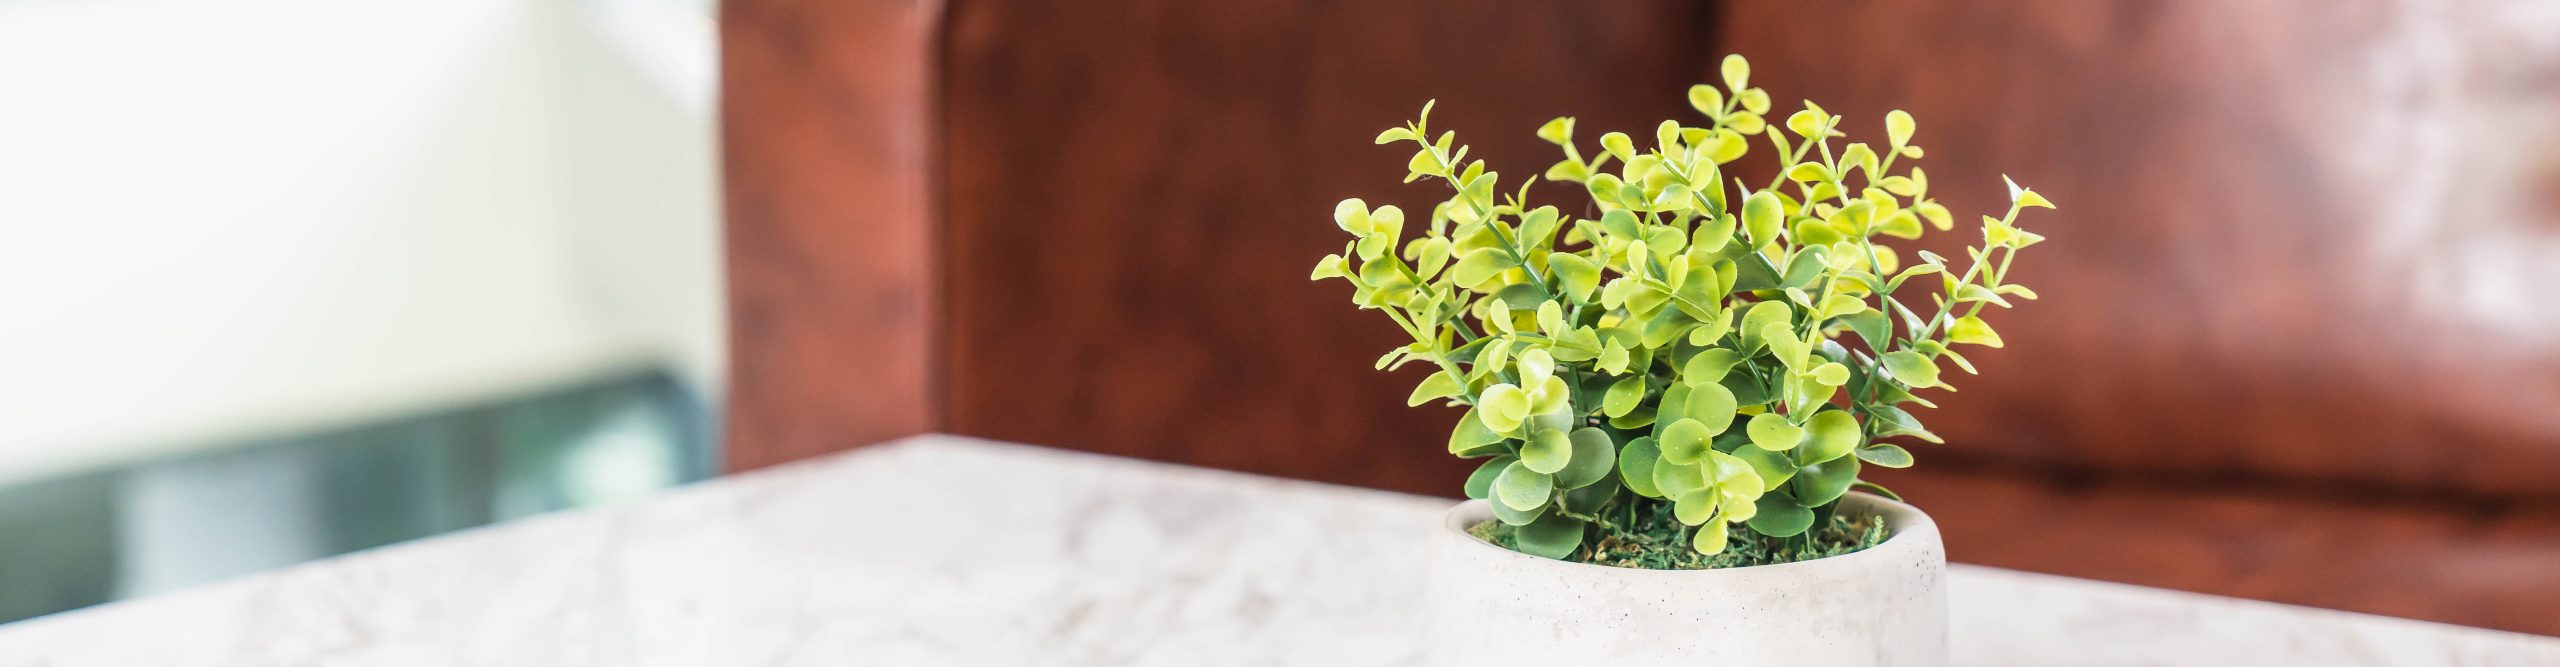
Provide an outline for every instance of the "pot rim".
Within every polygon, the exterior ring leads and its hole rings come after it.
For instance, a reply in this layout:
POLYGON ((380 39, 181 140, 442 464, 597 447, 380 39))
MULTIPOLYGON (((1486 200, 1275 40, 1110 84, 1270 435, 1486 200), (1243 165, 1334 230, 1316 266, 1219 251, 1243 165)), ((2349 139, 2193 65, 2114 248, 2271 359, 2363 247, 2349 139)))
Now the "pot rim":
POLYGON ((1910 550, 1926 549, 1940 541, 1936 524, 1926 513, 1911 505, 1860 491, 1852 491, 1844 497, 1843 504, 1881 517, 1885 520, 1888 534, 1885 540, 1871 547, 1852 553, 1810 560, 1732 568, 1680 570, 1619 567, 1546 558, 1504 548, 1481 539, 1468 532, 1467 527, 1480 521, 1493 519, 1488 500, 1472 499, 1457 503, 1445 512, 1438 528, 1475 548, 1498 552, 1508 557, 1523 559, 1570 572, 1648 573, 1622 576, 1668 576, 1691 577, 1730 575, 1737 573, 1767 573, 1887 565, 1886 561, 1899 562, 1892 554, 1910 550))

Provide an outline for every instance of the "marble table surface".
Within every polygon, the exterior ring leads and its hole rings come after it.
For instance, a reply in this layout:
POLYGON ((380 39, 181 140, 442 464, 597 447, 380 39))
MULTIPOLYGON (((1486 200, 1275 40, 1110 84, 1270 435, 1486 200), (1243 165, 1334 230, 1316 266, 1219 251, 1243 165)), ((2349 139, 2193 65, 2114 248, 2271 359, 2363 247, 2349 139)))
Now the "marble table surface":
MULTIPOLYGON (((926 436, 692 486, 637 504, 550 515, 306 564, 231 581, 0 626, 0 666, 115 665, 1408 665, 1420 662, 1418 610, 1425 535, 1449 501, 944 436, 926 436)), ((1952 645, 1958 665, 2560 665, 2560 639, 2539 637, 1957 565, 1951 575, 1952 645)))

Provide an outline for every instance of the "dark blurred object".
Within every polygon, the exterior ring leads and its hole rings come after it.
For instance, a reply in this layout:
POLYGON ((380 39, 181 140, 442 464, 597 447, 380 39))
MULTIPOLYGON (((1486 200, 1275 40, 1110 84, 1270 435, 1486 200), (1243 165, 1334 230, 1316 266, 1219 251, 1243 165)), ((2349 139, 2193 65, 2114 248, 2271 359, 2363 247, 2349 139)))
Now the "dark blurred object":
POLYGON ((1336 287, 1305 283, 1307 267, 1345 240, 1325 216, 1346 195, 1423 211, 1446 194, 1426 185, 1398 186, 1404 155, 1366 140, 1439 97, 1434 128, 1455 129, 1514 184, 1555 159, 1529 132, 1549 117, 1576 114, 1585 137, 1689 114, 1680 95, 1728 50, 1748 55, 1783 113, 1810 96, 1872 135, 1890 107, 1915 113, 1935 192, 1962 216, 2004 205, 2003 170, 2064 206, 2029 222, 2053 238, 2017 269, 2044 300, 1990 316, 2012 346, 1973 355, 1984 370, 1929 421, 1954 444, 1921 450, 1922 467, 1878 476, 1938 514, 1960 561, 2560 635, 2560 401, 2560 201, 2560 21, 2525 0, 2444 7, 2296 2, 1854 3, 1352 4, 1129 2, 1074 6, 733 1, 726 24, 737 372, 730 459, 750 466, 912 430, 940 430, 1443 495, 1469 467, 1441 450, 1450 413, 1401 407, 1418 371, 1386 376, 1368 368, 1399 336, 1336 287), (940 15, 940 50, 913 42, 884 59, 857 60, 884 30, 923 41, 940 15), (928 107, 920 89, 880 70, 931 74, 942 92, 928 122, 898 112, 928 107), (883 292, 930 301, 905 310, 861 300, 883 292), (936 192, 939 216, 899 198, 936 192))

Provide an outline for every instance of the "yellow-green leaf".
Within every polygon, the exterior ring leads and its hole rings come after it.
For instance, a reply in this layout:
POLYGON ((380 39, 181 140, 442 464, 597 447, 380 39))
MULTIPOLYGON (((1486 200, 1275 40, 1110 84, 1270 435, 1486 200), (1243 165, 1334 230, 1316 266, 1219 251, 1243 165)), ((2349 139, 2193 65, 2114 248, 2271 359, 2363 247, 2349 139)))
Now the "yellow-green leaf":
POLYGON ((1369 213, 1364 201, 1355 197, 1339 202, 1334 212, 1334 219, 1339 227, 1357 236, 1366 237, 1372 225, 1369 219, 1369 213))
POLYGON ((1561 145, 1569 143, 1575 120, 1571 117, 1561 117, 1552 120, 1541 126, 1536 133, 1538 137, 1551 143, 1561 145))
POLYGON ((1898 149, 1908 144, 1916 129, 1916 124, 1912 116, 1903 110, 1896 109, 1888 112, 1885 119, 1890 145, 1898 149))
POLYGON ((1720 68, 1723 81, 1729 90, 1741 91, 1747 87, 1750 75, 1750 66, 1747 60, 1739 54, 1729 54, 1723 60, 1720 68))
POLYGON ((1408 406, 1418 406, 1436 399, 1458 396, 1462 393, 1462 389, 1448 372, 1434 372, 1419 383, 1408 399, 1408 406))
POLYGON ((1938 368, 1931 359, 1917 352, 1909 351, 1897 351, 1884 354, 1881 358, 1883 364, 1893 377, 1914 388, 1930 387, 1938 384, 1938 368))
POLYGON ((1565 468, 1573 453, 1573 445, 1566 431, 1550 429, 1546 430, 1536 430, 1525 440, 1520 452, 1520 458, 1523 465, 1533 471, 1551 475, 1565 468))
POLYGON ((1527 392, 1513 384, 1497 384, 1485 390, 1479 401, 1476 412, 1486 427, 1496 433, 1511 433, 1518 430, 1529 414, 1530 402, 1527 392))
POLYGON ((1599 284, 1600 274, 1599 267, 1586 258, 1573 254, 1559 252, 1546 257, 1552 273, 1556 275, 1566 296, 1577 302, 1588 303, 1599 284))
POLYGON ((1746 425, 1746 432, 1753 445, 1766 451, 1787 451, 1796 448, 1803 438, 1804 429, 1788 421, 1785 416, 1773 413, 1762 413, 1751 418, 1746 425))
POLYGON ((1785 124, 1788 129, 1801 137, 1812 138, 1818 137, 1826 118, 1821 114, 1811 109, 1806 109, 1791 114, 1785 124))
POLYGON ((1501 273, 1518 265, 1506 250, 1495 248, 1484 248, 1472 252, 1462 257, 1450 270, 1451 277, 1459 287, 1476 288, 1497 277, 1501 273))
POLYGON ((1850 377, 1850 373, 1847 367, 1837 362, 1827 362, 1815 368, 1812 375, 1816 382, 1826 386, 1838 387, 1844 385, 1850 377))
POLYGON ((1328 255, 1320 260, 1310 275, 1310 280, 1320 280, 1332 277, 1345 277, 1349 275, 1345 268, 1348 262, 1340 255, 1328 255))
POLYGON ((1728 430, 1738 407, 1736 398, 1728 388, 1715 383, 1691 384, 1682 412, 1684 417, 1697 421, 1705 425, 1705 435, 1712 436, 1720 434, 1728 430))
POLYGON ((1711 434, 1703 422, 1685 417, 1665 428, 1657 442, 1664 460, 1674 464, 1687 465, 1701 462, 1711 449, 1711 434))
POLYGON ((1693 385, 1711 384, 1720 382, 1741 359, 1740 354, 1729 348, 1720 347, 1703 350, 1694 355, 1682 366, 1681 381, 1693 385))
POLYGON ((1999 348, 2004 346, 1999 334, 1989 325, 1978 316, 1969 315, 1957 319, 1950 327, 1948 336, 1950 342, 1980 345, 1995 348, 1999 348))
POLYGON ((1632 159, 1634 155, 1632 142, 1628 135, 1620 132, 1608 132, 1601 137, 1601 144, 1604 150, 1617 159, 1624 162, 1632 159))
POLYGON ((1724 102, 1724 97, 1721 91, 1709 85, 1700 84, 1691 86, 1688 91, 1687 99, 1693 108, 1703 114, 1714 117, 1721 113, 1724 102))
POLYGON ((1478 415, 1480 408, 1470 410, 1453 430, 1448 445, 1451 454, 1467 458, 1500 452, 1499 444, 1504 441, 1503 436, 1490 430, 1478 415))
POLYGON ((1752 193, 1744 202, 1742 224, 1747 237, 1753 244, 1765 244, 1774 240, 1784 220, 1783 206, 1775 194, 1764 190, 1752 193))
POLYGON ((1913 464, 1913 457, 1907 450, 1896 445, 1888 444, 1880 444, 1875 446, 1856 449, 1855 453, 1858 458, 1872 464, 1887 468, 1907 468, 1913 464))
POLYGON ((1691 542, 1693 548, 1700 553, 1710 555, 1718 554, 1727 548, 1729 539, 1726 521, 1717 521, 1699 527, 1693 535, 1691 542))

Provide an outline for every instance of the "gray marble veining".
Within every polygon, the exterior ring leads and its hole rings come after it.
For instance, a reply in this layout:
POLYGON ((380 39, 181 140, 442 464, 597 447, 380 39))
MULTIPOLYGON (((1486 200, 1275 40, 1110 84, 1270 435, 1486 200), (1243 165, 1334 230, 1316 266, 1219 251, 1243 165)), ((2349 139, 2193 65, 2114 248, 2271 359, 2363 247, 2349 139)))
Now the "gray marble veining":
MULTIPOLYGON (((941 436, 928 436, 694 486, 638 504, 548 516, 293 567, 232 581, 0 627, 0 667, 90 665, 1403 665, 1419 663, 1421 570, 1426 539, 1446 501, 941 436)), ((1956 665, 2560 665, 2560 640, 1961 566, 1950 577, 1956 665)))

